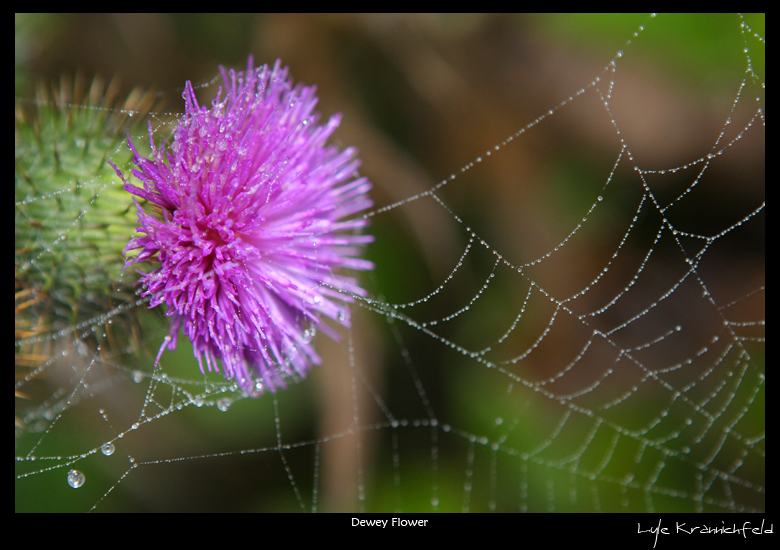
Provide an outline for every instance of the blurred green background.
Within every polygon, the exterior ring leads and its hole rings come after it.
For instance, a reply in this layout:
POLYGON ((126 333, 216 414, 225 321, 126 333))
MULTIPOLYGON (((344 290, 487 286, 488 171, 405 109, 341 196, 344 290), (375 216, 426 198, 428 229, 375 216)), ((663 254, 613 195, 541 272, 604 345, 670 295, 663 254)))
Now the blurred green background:
MULTIPOLYGON (((243 69, 250 52, 258 65, 281 58, 297 82, 316 85, 324 118, 341 111, 344 118, 335 138, 345 146, 356 146, 377 208, 423 192, 452 174, 459 176, 437 194, 463 221, 463 225, 428 198, 374 217, 369 232, 377 237, 366 254, 378 267, 362 281, 374 297, 402 304, 426 296, 446 279, 469 241, 468 226, 516 267, 546 255, 568 236, 600 193, 605 195, 604 206, 560 260, 525 272, 559 299, 577 292, 603 268, 636 212, 638 189, 627 158, 606 192, 602 190, 621 149, 612 117, 638 165, 649 170, 677 167, 710 153, 745 75, 746 59, 738 15, 364 15, 72 15, 16 15, 15 90, 17 98, 33 98, 36 82, 58 81, 62 73, 119 78, 126 93, 137 87, 158 91, 163 113, 181 113, 183 82, 211 83, 220 64, 243 69), (589 85, 614 58, 617 62, 609 115, 594 89, 573 100, 567 98, 589 85), (553 108, 555 112, 496 153, 494 147, 553 108), (460 169, 482 156, 486 161, 463 173, 460 169)), ((427 511, 436 493, 439 511, 490 510, 549 510, 551 486, 557 510, 591 511, 593 483, 570 472, 572 464, 529 460, 526 464, 467 437, 472 433, 495 442, 508 435, 517 447, 553 433, 561 410, 497 373, 419 331, 356 307, 353 356, 361 373, 355 394, 346 339, 337 345, 318 335, 324 365, 277 398, 282 443, 323 441, 286 450, 287 471, 275 450, 137 467, 96 509, 102 511, 294 511, 302 508, 288 477, 292 474, 306 509, 330 510, 427 511), (398 419, 439 419, 436 442, 429 427, 387 429, 383 405, 398 419), (357 403, 362 426, 383 425, 363 432, 359 451, 349 429, 357 403), (450 424, 465 437, 444 434, 442 424, 450 424), (523 420, 507 432, 507 425, 514 416, 523 420)), ((88 474, 86 485, 75 492, 65 484, 66 467, 16 481, 16 511, 87 511, 127 471, 129 455, 139 462, 271 448, 277 444, 274 402, 269 396, 235 403, 227 413, 191 408, 143 425, 112 457, 94 456, 78 463, 88 474)), ((764 133, 756 127, 719 158, 706 177, 707 194, 674 211, 675 224, 697 234, 712 235, 741 219, 762 203, 764 191, 764 133)), ((145 377, 63 416, 35 453, 44 456, 65 456, 91 449, 113 436, 97 409, 105 409, 114 431, 124 431, 141 413, 153 417, 160 409, 151 404, 141 411, 153 359, 165 333, 164 323, 151 316, 145 326, 146 352, 116 358, 122 369, 138 369, 145 377)), ((502 265, 475 311, 435 328, 438 334, 472 351, 495 341, 517 318, 528 290, 528 280, 502 265)), ((764 224, 755 218, 734 240, 721 238, 707 284, 737 299, 764 285, 764 224)), ((496 258, 476 241, 472 255, 439 298, 406 313, 419 322, 444 317, 468 304, 490 273, 496 258)), ((530 347, 552 315, 542 305, 531 304, 507 357, 530 347)), ((610 483, 599 484, 603 509, 647 510, 642 492, 610 483)), ((200 379, 187 339, 180 339, 178 350, 164 354, 165 374, 185 380, 200 379)), ((540 380, 568 363, 566 335, 554 335, 535 368, 540 380)), ((763 432, 763 385, 752 378, 744 386, 761 388, 745 433, 763 432)), ((633 464, 636 448, 615 447, 612 477, 620 478, 620 454, 637 478, 645 468, 633 464)), ((750 85, 733 117, 738 130, 757 106, 750 85)), ((764 81, 764 44, 754 39, 748 45, 755 72, 764 81)), ((691 498, 659 497, 656 510, 695 509, 691 498)), ((16 439, 16 456, 24 456, 40 436, 29 433, 16 439)), ((646 254, 653 234, 627 246, 626 256, 646 254)), ((763 319, 763 298, 746 306, 745 319, 763 319)), ((763 38, 764 14, 747 15, 744 20, 763 38)), ((643 308, 661 296, 657 287, 634 299, 643 308)), ((673 248, 654 248, 677 269, 681 261, 673 248)), ((669 476, 692 477, 688 464, 669 465, 669 476)), ((669 178, 674 184, 656 189, 661 197, 691 182, 669 178)), ((756 346, 753 363, 763 373, 763 346, 756 346)), ((763 475, 763 461, 745 476, 759 482, 763 475)), ((630 319, 631 308, 614 307, 615 319, 630 319)), ((602 457, 610 442, 593 441, 590 447, 602 457)), ((216 93, 218 82, 200 91, 201 102, 216 93)), ((691 340, 697 344, 713 333, 708 325, 691 340)), ((636 424, 641 425, 643 397, 636 397, 636 424)), ((680 321, 669 318, 654 321, 665 330, 680 321)), ((625 428, 635 425, 630 414, 616 421, 625 428)), ((747 495, 746 506, 763 507, 754 495, 747 495)), ((621 287, 611 282, 604 293, 615 296, 621 287)), ((665 354, 647 360, 666 365, 665 354)), ((582 442, 578 435, 562 436, 571 443, 582 442)), ((570 430, 588 430, 571 420, 570 430)), ((157 398, 165 408, 166 387, 157 398)), ((159 113, 153 124, 171 119, 159 113)), ((687 309, 682 295, 675 306, 687 309)), ((687 348, 669 353, 694 354, 687 348)))

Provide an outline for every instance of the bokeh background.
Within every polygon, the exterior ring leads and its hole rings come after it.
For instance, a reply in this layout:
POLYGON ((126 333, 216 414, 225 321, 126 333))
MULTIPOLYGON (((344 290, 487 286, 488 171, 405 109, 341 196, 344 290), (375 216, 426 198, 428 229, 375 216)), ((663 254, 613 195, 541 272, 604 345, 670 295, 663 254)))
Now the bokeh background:
MULTIPOLYGON (((126 93, 137 87, 157 91, 165 112, 181 113, 183 82, 212 83, 219 65, 244 69, 248 53, 260 64, 282 59, 297 82, 317 85, 322 115, 344 114, 336 140, 359 149, 361 172, 375 184, 372 195, 377 208, 423 192, 454 173, 459 176, 438 195, 475 232, 516 266, 540 258, 564 240, 602 189, 621 148, 602 102, 593 91, 570 102, 568 98, 591 83, 621 50, 611 109, 636 163, 650 170, 675 167, 707 155, 725 121, 746 68, 738 15, 659 16, 637 15, 73 15, 16 15, 15 96, 31 99, 37 82, 57 82, 64 73, 118 79, 126 93), (461 169, 552 109, 553 113, 465 174, 461 169), (625 44, 642 24, 648 28, 631 45, 625 44)), ((146 425, 131 441, 135 460, 161 460, 275 446, 277 416, 285 444, 328 438, 316 458, 313 444, 288 452, 286 459, 309 508, 313 485, 318 484, 318 510, 430 510, 431 454, 436 447, 440 510, 462 510, 469 442, 432 441, 428 429, 405 434, 398 443, 393 429, 366 430, 358 453, 354 436, 338 436, 351 424, 357 402, 363 425, 386 421, 370 391, 354 392, 347 339, 336 345, 320 335, 317 341, 326 363, 279 398, 277 413, 270 398, 237 402, 228 414, 186 410, 146 425), (404 466, 393 466, 396 450, 404 466), (321 462, 314 481, 314 459, 321 462)), ((507 380, 493 380, 482 365, 464 359, 419 330, 387 325, 384 316, 356 307, 353 360, 359 364, 362 385, 374 388, 397 418, 422 419, 430 416, 404 362, 410 356, 437 418, 469 433, 485 435, 500 413, 507 380)), ((293 511, 301 508, 277 452, 171 462, 137 469, 97 509, 101 510, 222 510, 293 511)), ((370 231, 377 238, 366 254, 378 267, 362 279, 372 295, 392 303, 405 303, 427 295, 447 278, 470 237, 461 224, 428 198, 374 217, 370 231)), ((707 173, 708 194, 676 215, 689 220, 691 232, 706 234, 735 222, 760 205, 764 194, 764 135, 762 129, 748 134, 707 173)), ((588 226, 589 232, 562 261, 539 267, 531 276, 560 297, 584 286, 585 274, 598 272, 615 243, 605 236, 622 235, 636 210, 635 193, 619 191, 630 176, 619 171, 604 217, 588 226)), ((126 471, 127 454, 117 453, 116 464, 93 469, 87 484, 76 493, 65 484, 61 469, 16 482, 16 511, 89 509, 126 471)), ((484 309, 441 328, 440 334, 472 350, 484 345, 516 318, 527 289, 519 278, 501 272, 484 309)), ((719 249, 712 288, 730 288, 736 299, 764 285, 764 223, 759 219, 719 249)), ((460 277, 440 300, 410 313, 417 321, 441 318, 469 303, 494 263, 481 248, 459 272, 460 277)), ((84 415, 69 413, 40 453, 61 456, 96 445, 108 435, 94 405, 84 415)), ((144 387, 128 384, 124 398, 112 394, 108 414, 114 425, 123 426, 138 416, 144 387)), ((470 510, 493 509, 490 472, 500 471, 483 456, 476 462, 470 510)), ((197 380, 197 365, 186 343, 165 355, 166 373, 197 380)), ((121 359, 148 373, 166 328, 149 321, 147 356, 121 359)), ((764 46, 756 40, 750 49, 755 71, 764 79, 764 46)), ((516 346, 522 351, 547 317, 542 310, 516 346)), ((747 15, 745 20, 764 37, 764 15, 747 15)), ((562 362, 554 339, 546 361, 560 367, 562 362)), ((744 315, 763 320, 763 299, 744 315)), ((17 439, 17 456, 29 450, 29 435, 17 439)), ((216 82, 200 91, 202 101, 216 93, 216 82)), ((549 431, 542 418, 529 415, 542 431, 549 431)), ((658 300, 657 289, 648 289, 648 298, 658 300)), ((763 371, 763 349, 755 351, 763 371)))

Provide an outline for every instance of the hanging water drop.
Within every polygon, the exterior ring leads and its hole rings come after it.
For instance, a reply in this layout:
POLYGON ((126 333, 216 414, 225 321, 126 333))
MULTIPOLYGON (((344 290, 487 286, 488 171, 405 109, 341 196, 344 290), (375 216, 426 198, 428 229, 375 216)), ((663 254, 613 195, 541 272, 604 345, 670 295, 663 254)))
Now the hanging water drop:
POLYGON ((101 450, 104 455, 108 456, 112 455, 115 451, 115 447, 113 443, 109 442, 107 442, 101 446, 101 450))
POLYGON ((85 477, 83 473, 77 470, 73 469, 68 472, 67 480, 68 484, 73 488, 80 488, 85 482, 85 477))
POLYGON ((225 412, 227 411, 232 403, 231 399, 226 398, 222 398, 224 399, 220 399, 217 403, 217 407, 220 411, 225 412))

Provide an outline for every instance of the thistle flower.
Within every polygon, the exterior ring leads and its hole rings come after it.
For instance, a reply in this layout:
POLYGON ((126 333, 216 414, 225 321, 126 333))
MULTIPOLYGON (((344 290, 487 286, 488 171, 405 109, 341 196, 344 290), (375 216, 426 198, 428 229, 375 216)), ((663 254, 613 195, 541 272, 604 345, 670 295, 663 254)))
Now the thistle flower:
POLYGON ((140 251, 127 257, 126 266, 146 261, 160 262, 160 266, 149 273, 139 271, 145 296, 151 296, 150 307, 166 303, 172 324, 156 360, 167 349, 175 349, 179 328, 190 338, 202 372, 216 370, 220 361, 226 378, 235 380, 246 394, 255 396, 286 387, 286 379, 305 377, 312 365, 321 362, 310 342, 316 327, 336 339, 338 334, 321 319, 325 317, 349 327, 349 303, 355 295, 365 295, 356 280, 338 272, 343 268, 358 270, 373 269, 373 263, 356 257, 373 238, 358 233, 368 220, 347 218, 371 206, 367 193, 372 185, 366 178, 355 178, 359 163, 352 148, 341 151, 325 142, 341 122, 338 114, 319 126, 314 87, 295 86, 280 63, 255 69, 250 56, 246 72, 221 70, 225 88, 220 90, 210 109, 199 105, 190 81, 184 90, 186 109, 175 130, 173 144, 155 148, 150 124, 151 158, 141 158, 128 136, 136 167, 131 173, 143 183, 143 188, 134 186, 117 170, 128 192, 147 201, 146 209, 136 201, 139 235, 131 239, 124 252, 140 251))

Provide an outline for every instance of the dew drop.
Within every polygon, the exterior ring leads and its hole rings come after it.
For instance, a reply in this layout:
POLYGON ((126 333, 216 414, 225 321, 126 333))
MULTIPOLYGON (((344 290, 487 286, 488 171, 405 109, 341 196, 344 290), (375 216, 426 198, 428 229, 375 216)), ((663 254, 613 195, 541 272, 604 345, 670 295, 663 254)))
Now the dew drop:
POLYGON ((77 470, 73 469, 68 472, 67 480, 68 484, 73 488, 80 488, 85 482, 85 477, 83 473, 77 470))
POLYGON ((143 374, 141 371, 135 370, 132 374, 133 381, 136 383, 141 383, 143 379, 143 374))
POLYGON ((310 343, 313 339, 316 334, 316 330, 313 326, 308 329, 304 330, 303 334, 302 335, 302 341, 306 344, 310 343))
POLYGON ((220 411, 225 412, 227 411, 232 403, 231 399, 225 398, 224 399, 220 399, 217 403, 217 407, 220 411))
POLYGON ((115 447, 113 443, 109 442, 108 442, 104 444, 103 444, 101 448, 102 453, 107 456, 108 456, 112 455, 115 451, 115 447))
POLYGON ((343 322, 345 321, 346 317, 346 315, 344 311, 339 311, 337 315, 337 317, 338 321, 343 322))

